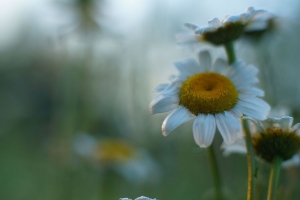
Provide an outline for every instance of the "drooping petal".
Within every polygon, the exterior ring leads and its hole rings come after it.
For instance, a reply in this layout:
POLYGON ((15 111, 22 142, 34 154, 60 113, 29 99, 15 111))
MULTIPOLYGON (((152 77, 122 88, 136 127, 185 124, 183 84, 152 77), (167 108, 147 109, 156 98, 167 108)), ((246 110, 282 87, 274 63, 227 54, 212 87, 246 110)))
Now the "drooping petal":
POLYGON ((196 118, 193 124, 193 133, 195 142, 201 147, 208 147, 212 143, 215 133, 216 128, 216 124, 214 115, 208 114, 209 115, 199 114, 196 118))
POLYGON ((196 117, 190 113, 185 107, 180 107, 174 111, 167 116, 163 122, 162 127, 162 132, 164 136, 166 136, 172 131, 180 125, 196 117))
POLYGON ((243 134, 241 129, 241 125, 239 119, 233 116, 230 112, 226 111, 223 113, 219 113, 215 115, 216 117, 216 121, 218 129, 223 138, 224 142, 227 144, 232 144, 235 140, 240 139, 243 137, 243 134))
POLYGON ((153 114, 161 113, 170 111, 177 108, 179 105, 179 99, 178 95, 171 95, 167 96, 163 95, 159 95, 151 101, 150 106, 150 113, 153 114))
POLYGON ((203 70, 206 71, 210 71, 212 64, 212 59, 210 53, 207 51, 201 51, 198 55, 201 68, 205 69, 203 70))

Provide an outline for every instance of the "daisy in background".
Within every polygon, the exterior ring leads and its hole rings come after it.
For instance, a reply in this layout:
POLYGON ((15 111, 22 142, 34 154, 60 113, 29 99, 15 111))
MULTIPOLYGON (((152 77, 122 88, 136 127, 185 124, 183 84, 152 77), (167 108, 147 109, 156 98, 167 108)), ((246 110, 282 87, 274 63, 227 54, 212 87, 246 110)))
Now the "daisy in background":
POLYGON ((183 24, 189 29, 195 33, 193 35, 187 34, 181 34, 181 33, 177 35, 177 41, 184 44, 187 43, 192 43, 207 42, 216 45, 223 45, 233 41, 239 38, 244 32, 251 31, 260 31, 264 29, 269 25, 268 23, 271 17, 271 14, 264 10, 256 10, 252 7, 248 7, 244 13, 237 15, 227 15, 221 22, 217 17, 208 22, 208 26, 202 27, 198 27, 200 26, 190 23, 183 24))
POLYGON ((100 170, 111 169, 119 174, 127 180, 139 183, 144 182, 154 182, 159 180, 160 176, 160 168, 158 164, 149 154, 146 150, 138 148, 134 146, 126 140, 119 138, 107 138, 97 139, 90 135, 85 133, 81 133, 76 136, 73 141, 73 145, 74 153, 81 159, 86 161, 92 165, 96 169, 100 170))
MULTIPOLYGON (((134 200, 158 200, 154 198, 155 199, 153 199, 143 196, 137 198, 134 200)), ((125 198, 120 198, 120 200, 131 200, 133 199, 125 198)))
MULTIPOLYGON (((276 157, 280 157, 284 161, 282 165, 283 167, 300 166, 300 131, 299 133, 300 126, 300 122, 292 126, 293 118, 289 116, 286 116, 281 118, 271 117, 266 119, 262 121, 250 119, 250 129, 254 150, 257 156, 269 163, 272 163, 276 157)), ((221 148, 225 149, 224 150, 224 155, 229 155, 232 153, 246 153, 246 148, 244 140, 237 140, 234 144, 230 145, 223 144, 221 148)))
POLYGON ((194 119, 193 128, 193 133, 195 141, 200 147, 207 147, 211 145, 217 128, 223 138, 225 143, 230 144, 243 137, 243 133, 241 129, 240 118, 245 115, 261 120, 266 117, 270 109, 269 105, 258 97, 262 97, 265 93, 253 85, 259 81, 256 77, 258 70, 253 66, 247 65, 242 61, 237 61, 230 67, 227 65, 225 60, 217 59, 213 65, 210 54, 206 51, 199 52, 200 64, 194 59, 187 59, 174 64, 179 71, 179 75, 173 77, 170 84, 160 84, 155 90, 160 94, 152 100, 150 104, 150 110, 152 114, 167 112, 173 110, 175 110, 167 116, 162 125, 162 131, 164 136, 166 136, 177 127, 187 121, 194 119))

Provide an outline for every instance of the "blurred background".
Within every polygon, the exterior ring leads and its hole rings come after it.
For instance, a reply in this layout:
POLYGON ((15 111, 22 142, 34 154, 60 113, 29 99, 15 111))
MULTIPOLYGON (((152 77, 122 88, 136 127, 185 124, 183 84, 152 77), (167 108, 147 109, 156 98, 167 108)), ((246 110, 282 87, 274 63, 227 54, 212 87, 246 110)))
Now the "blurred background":
MULTIPOLYGON (((260 37, 244 38, 237 42, 238 57, 260 68, 261 87, 265 90, 266 95, 265 99, 275 108, 288 110, 295 119, 295 123, 300 121, 300 90, 298 83, 300 71, 299 40, 300 26, 299 19, 300 3, 296 0, 197 1, 193 0, 162 1, 156 0, 47 0, 41 1, 1 0, 0 5, 0 188, 0 199, 19 200, 82 200, 114 200, 122 197, 135 198, 142 195, 163 200, 201 199, 208 200, 213 199, 213 188, 209 165, 205 150, 198 148, 193 139, 191 121, 178 128, 168 138, 161 135, 161 125, 166 114, 150 116, 149 104, 154 95, 153 90, 156 85, 167 82, 170 75, 178 73, 171 64, 177 60, 194 55, 200 49, 209 49, 215 57, 225 57, 224 49, 207 45, 203 45, 191 50, 177 46, 175 38, 175 34, 186 29, 181 25, 185 22, 192 22, 204 26, 215 17, 222 19, 228 14, 240 14, 249 6, 259 9, 265 9, 277 15, 280 19, 274 29, 260 37)), ((229 199, 237 200, 246 198, 247 179, 246 157, 242 155, 223 156, 220 147, 222 140, 217 133, 215 147, 223 181, 224 190, 229 199)), ((299 167, 283 170, 279 188, 279 199, 300 199, 299 167)), ((258 174, 258 188, 257 199, 265 199, 267 187, 269 165, 260 162, 258 174)))

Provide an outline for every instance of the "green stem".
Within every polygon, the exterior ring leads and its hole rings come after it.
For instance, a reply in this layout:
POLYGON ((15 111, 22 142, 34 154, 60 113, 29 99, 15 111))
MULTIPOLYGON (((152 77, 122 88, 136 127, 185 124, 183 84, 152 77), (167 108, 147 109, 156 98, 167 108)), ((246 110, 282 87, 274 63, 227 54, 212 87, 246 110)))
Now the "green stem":
POLYGON ((223 200, 223 195, 221 187, 221 180, 220 175, 216 158, 214 150, 213 145, 210 145, 207 149, 209 159, 211 167, 213 179, 215 189, 216 199, 217 200, 223 200))
POLYGON ((224 45, 225 47, 226 52, 228 59, 228 64, 230 65, 236 61, 236 57, 235 53, 234 46, 233 42, 229 42, 224 45))
POLYGON ((243 119, 242 122, 245 136, 245 140, 247 151, 247 156, 248 174, 248 179, 247 200, 253 200, 254 198, 254 185, 255 179, 254 181, 255 167, 255 157, 252 142, 251 135, 248 122, 247 119, 243 119))
POLYGON ((274 200, 275 198, 277 185, 279 177, 280 171, 282 160, 280 157, 276 157, 272 164, 272 166, 270 174, 269 184, 268 191, 268 195, 267 200, 274 200))

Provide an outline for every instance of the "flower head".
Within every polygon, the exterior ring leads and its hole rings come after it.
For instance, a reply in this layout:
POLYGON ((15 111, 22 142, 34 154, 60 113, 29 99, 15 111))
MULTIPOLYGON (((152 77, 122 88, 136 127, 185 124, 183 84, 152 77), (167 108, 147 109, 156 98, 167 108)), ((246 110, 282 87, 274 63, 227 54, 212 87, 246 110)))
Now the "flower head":
POLYGON ((91 165, 97 169, 111 169, 122 176, 127 180, 135 182, 142 182, 146 181, 148 182, 155 181, 159 180, 160 172, 160 167, 158 164, 150 155, 146 150, 138 148, 129 142, 123 139, 119 138, 107 138, 97 139, 87 134, 80 134, 75 137, 73 142, 74 152, 80 157, 86 159, 91 165))
POLYGON ((221 45, 226 44, 235 40, 239 38, 244 32, 246 30, 250 28, 254 30, 262 29, 264 24, 263 18, 267 16, 260 14, 266 12, 262 10, 256 10, 252 7, 248 7, 245 12, 239 15, 229 15, 225 17, 222 21, 216 18, 208 22, 208 26, 204 27, 200 27, 194 24, 190 23, 183 24, 190 30, 194 31, 195 35, 191 36, 183 34, 178 34, 178 40, 180 43, 193 42, 207 42, 211 43, 215 45, 221 45))
POLYGON ((278 17, 271 13, 263 10, 260 10, 260 12, 257 12, 251 19, 246 27, 245 31, 244 32, 243 37, 251 40, 251 41, 255 40, 259 41, 262 37, 268 33, 274 32, 274 30, 278 28, 279 22, 278 17))
POLYGON ((230 67, 228 67, 225 60, 219 59, 212 65, 211 55, 206 51, 199 53, 200 61, 200 65, 193 59, 188 59, 174 63, 180 73, 168 84, 159 85, 156 90, 160 94, 150 102, 150 110, 152 114, 170 111, 175 109, 164 121, 162 127, 162 133, 166 136, 178 126, 189 120, 195 119, 193 126, 193 132, 196 143, 201 147, 206 147, 211 144, 217 128, 220 132, 225 142, 229 144, 234 142, 235 140, 243 137, 240 122, 240 117, 244 114, 259 119, 264 119, 267 115, 269 111, 269 105, 257 97, 265 95, 263 91, 253 86, 259 80, 255 77, 258 71, 255 67, 248 65, 241 61, 237 61, 230 67))
MULTIPOLYGON (((134 200, 157 200, 155 198, 153 199, 143 196, 137 198, 134 200)), ((120 198, 120 200, 131 200, 133 199, 125 198, 120 198)))
MULTIPOLYGON (((284 116, 286 117, 278 118, 272 117, 262 121, 259 121, 252 119, 251 127, 250 131, 251 131, 253 145, 256 155, 268 162, 272 162, 276 157, 280 157, 284 162, 283 164, 287 166, 292 166, 292 163, 300 165, 300 153, 299 155, 300 147, 300 134, 298 130, 300 129, 300 122, 292 127, 293 118, 288 116, 284 116)), ((246 153, 245 143, 242 140, 228 146, 223 146, 227 155, 235 152, 246 153)))

